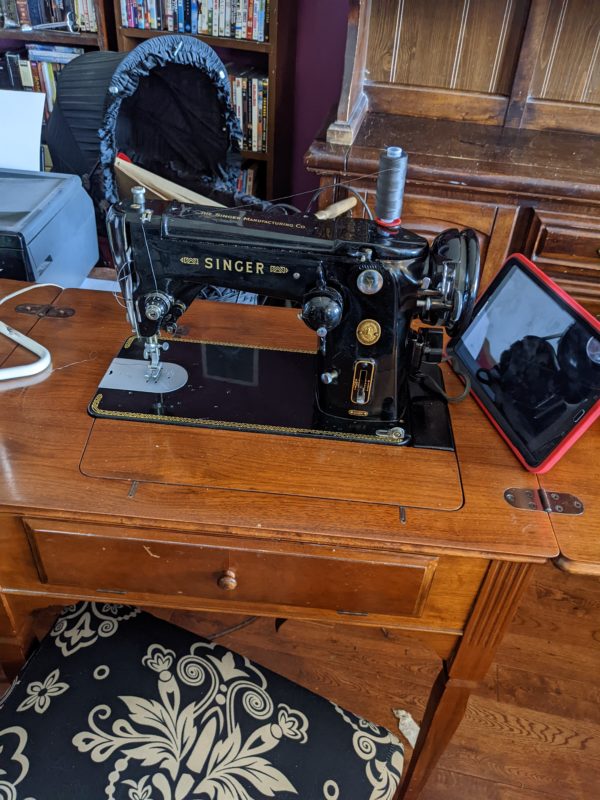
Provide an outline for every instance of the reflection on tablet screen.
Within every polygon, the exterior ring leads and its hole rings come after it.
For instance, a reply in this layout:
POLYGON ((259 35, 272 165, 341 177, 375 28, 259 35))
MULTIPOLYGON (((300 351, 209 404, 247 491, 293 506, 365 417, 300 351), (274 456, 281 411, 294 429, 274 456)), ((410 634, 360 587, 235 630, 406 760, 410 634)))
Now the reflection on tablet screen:
POLYGON ((582 318, 548 287, 524 270, 518 262, 513 262, 485 295, 470 325, 453 349, 467 368, 473 381, 473 389, 532 466, 540 463, 559 443, 599 397, 600 381, 600 337, 588 322, 582 318))

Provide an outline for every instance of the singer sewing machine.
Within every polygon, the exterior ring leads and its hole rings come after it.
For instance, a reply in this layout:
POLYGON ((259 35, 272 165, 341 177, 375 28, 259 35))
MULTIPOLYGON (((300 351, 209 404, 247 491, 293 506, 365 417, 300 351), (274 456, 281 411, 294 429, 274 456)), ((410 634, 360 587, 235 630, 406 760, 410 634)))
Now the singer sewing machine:
POLYGON ((469 321, 478 284, 479 258, 476 234, 469 230, 444 230, 430 246, 424 238, 398 225, 345 217, 322 221, 308 214, 274 216, 249 209, 219 209, 145 200, 139 189, 131 202, 119 203, 110 210, 107 227, 128 317, 135 336, 113 361, 91 404, 94 415, 452 449, 451 431, 437 362, 442 359, 442 328, 430 327, 416 330, 410 325, 416 317, 432 326, 442 326, 450 336, 459 332, 469 321), (298 307, 301 320, 316 333, 316 353, 236 347, 235 330, 219 345, 187 341, 179 335, 179 320, 206 284, 255 293, 289 301, 298 307), (161 329, 174 338, 161 338, 161 329))

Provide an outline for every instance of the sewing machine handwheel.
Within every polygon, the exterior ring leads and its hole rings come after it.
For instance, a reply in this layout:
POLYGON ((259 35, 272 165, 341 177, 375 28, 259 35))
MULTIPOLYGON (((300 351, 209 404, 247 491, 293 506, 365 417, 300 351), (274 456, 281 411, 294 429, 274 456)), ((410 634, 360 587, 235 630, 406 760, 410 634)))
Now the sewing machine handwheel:
POLYGON ((458 336, 467 326, 471 318, 479 284, 480 267, 479 246, 475 232, 471 229, 462 230, 448 229, 437 236, 431 247, 429 262, 430 289, 440 291, 439 300, 423 311, 420 316, 423 321, 436 326, 443 325, 450 337, 458 336), (453 267, 454 274, 449 286, 443 292, 443 282, 444 270, 449 266, 453 267))
POLYGON ((457 272, 454 291, 460 299, 461 308, 455 319, 451 318, 445 326, 449 336, 453 337, 458 335, 464 331, 470 322, 478 291, 480 275, 480 256, 478 239, 473 229, 466 229, 460 232, 460 237, 464 253, 464 259, 461 263, 461 267, 457 272))

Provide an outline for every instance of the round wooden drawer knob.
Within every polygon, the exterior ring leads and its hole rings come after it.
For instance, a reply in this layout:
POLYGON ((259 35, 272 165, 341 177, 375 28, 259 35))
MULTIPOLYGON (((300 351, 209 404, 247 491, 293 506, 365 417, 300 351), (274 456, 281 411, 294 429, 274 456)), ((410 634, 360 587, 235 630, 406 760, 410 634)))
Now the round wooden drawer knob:
POLYGON ((219 578, 217 582, 219 587, 223 590, 227 591, 231 591, 236 589, 237 585, 237 581, 235 573, 233 569, 227 569, 219 578))

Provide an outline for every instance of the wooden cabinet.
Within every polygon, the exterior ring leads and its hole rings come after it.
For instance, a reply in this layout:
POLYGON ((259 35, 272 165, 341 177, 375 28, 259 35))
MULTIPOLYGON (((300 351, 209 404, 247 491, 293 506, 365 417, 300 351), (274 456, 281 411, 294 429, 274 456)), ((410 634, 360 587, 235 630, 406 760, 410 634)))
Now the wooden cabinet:
MULTIPOLYGON (((268 0, 268 39, 264 42, 220 36, 197 35, 197 37, 215 49, 224 62, 232 62, 242 68, 250 66, 268 78, 269 84, 269 96, 267 112, 267 135, 266 152, 242 151, 242 159, 259 162, 263 168, 259 178, 259 191, 254 193, 269 199, 288 191, 292 130, 285 122, 290 93, 290 81, 293 77, 295 54, 295 37, 294 33, 296 4, 287 0, 268 0)), ((119 51, 130 51, 143 40, 167 34, 165 20, 162 26, 164 31, 124 26, 121 0, 113 0, 117 39, 119 51)), ((232 7, 234 0, 227 0, 232 7)))
POLYGON ((431 237, 441 224, 473 227, 478 232, 483 256, 483 287, 511 252, 524 252, 593 313, 600 313, 600 61, 600 2, 581 0, 481 0, 476 3, 460 0, 438 3, 433 0, 351 0, 344 77, 337 114, 322 138, 314 142, 307 156, 307 168, 320 174, 321 186, 332 185, 332 192, 322 194, 324 204, 345 194, 339 185, 350 181, 372 202, 380 152, 388 145, 400 145, 409 153, 409 167, 403 224, 431 237))

